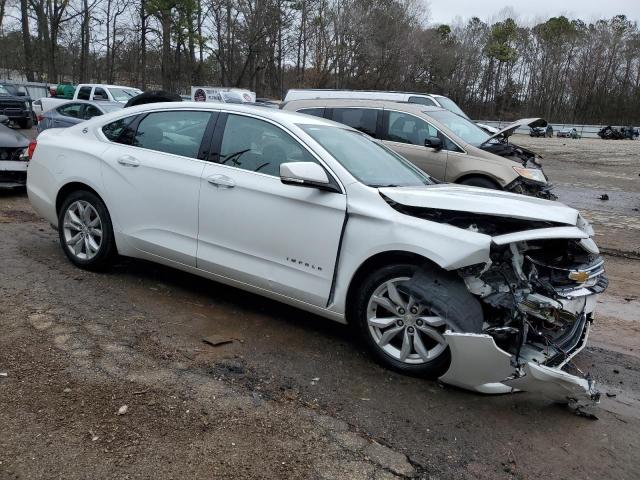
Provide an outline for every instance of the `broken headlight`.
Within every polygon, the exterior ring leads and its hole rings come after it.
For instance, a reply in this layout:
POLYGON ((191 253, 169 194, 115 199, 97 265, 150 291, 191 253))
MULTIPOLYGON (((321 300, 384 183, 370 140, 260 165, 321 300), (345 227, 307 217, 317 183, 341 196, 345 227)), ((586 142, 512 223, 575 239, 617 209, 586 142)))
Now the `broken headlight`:
POLYGON ((518 175, 527 179, 530 180, 541 183, 547 183, 547 180, 542 170, 540 169, 535 169, 520 167, 512 167, 518 175))

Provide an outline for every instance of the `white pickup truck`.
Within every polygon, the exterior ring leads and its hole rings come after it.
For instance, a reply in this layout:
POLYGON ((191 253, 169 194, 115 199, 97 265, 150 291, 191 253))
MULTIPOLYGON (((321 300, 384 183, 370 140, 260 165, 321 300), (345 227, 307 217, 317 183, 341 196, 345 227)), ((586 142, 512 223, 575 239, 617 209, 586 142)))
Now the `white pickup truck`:
POLYGON ((136 88, 125 86, 101 84, 79 84, 75 89, 74 94, 72 99, 67 99, 55 97, 45 98, 40 99, 33 102, 33 109, 37 116, 45 112, 60 105, 62 103, 69 102, 75 100, 86 100, 105 101, 125 103, 131 98, 141 93, 143 91, 136 88))

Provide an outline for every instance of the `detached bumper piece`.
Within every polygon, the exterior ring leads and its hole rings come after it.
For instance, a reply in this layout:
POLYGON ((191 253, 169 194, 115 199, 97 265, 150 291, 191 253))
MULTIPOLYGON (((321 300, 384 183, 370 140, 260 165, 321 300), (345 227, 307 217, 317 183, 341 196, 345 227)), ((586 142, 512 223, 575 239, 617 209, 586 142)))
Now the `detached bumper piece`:
MULTIPOLYGON (((534 361, 523 361, 517 362, 514 356, 499 348, 492 337, 486 334, 455 333, 448 331, 444 335, 451 350, 451 365, 445 374, 439 378, 444 383, 487 394, 499 394, 521 391, 538 392, 556 402, 565 403, 577 408, 588 407, 599 402, 600 395, 590 379, 572 375, 558 368, 539 364, 534 361)), ((584 346, 584 341, 580 348, 574 349, 573 356, 584 346)), ((586 342, 586 333, 583 338, 586 342)))

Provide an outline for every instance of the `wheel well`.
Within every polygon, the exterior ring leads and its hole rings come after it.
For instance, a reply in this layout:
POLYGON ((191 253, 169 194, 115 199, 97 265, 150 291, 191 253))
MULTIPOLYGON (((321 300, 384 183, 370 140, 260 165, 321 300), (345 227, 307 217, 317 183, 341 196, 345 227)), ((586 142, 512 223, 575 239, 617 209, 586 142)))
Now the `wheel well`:
POLYGON ((501 185, 493 178, 487 175, 479 174, 468 174, 463 176, 456 179, 455 182, 456 184, 460 184, 464 181, 473 178, 478 178, 483 179, 489 181, 495 185, 497 189, 502 189, 501 185))
POLYGON ((78 191, 87 191, 92 193, 102 200, 101 196, 93 189, 87 185, 83 183, 79 182, 72 182, 63 186, 59 191, 56 198, 56 213, 60 214, 59 213, 65 198, 73 192, 78 191))
POLYGON ((350 318, 352 314, 353 303, 353 299, 356 295, 357 289, 362 283, 368 274, 379 268, 396 263, 406 263, 421 264, 426 262, 435 265, 432 261, 425 257, 411 252, 403 251, 387 251, 375 255, 369 258, 360 265, 350 282, 347 294, 345 307, 347 322, 350 322, 350 318))

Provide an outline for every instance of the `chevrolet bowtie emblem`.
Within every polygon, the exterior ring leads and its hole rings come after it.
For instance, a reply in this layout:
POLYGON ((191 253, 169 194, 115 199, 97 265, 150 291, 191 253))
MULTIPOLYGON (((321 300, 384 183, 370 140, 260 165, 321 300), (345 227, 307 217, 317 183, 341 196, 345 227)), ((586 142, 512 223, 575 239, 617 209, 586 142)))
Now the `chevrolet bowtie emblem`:
POLYGON ((570 279, 575 281, 579 283, 583 283, 587 281, 589 279, 589 275, 587 272, 583 271, 571 271, 568 276, 570 279))

